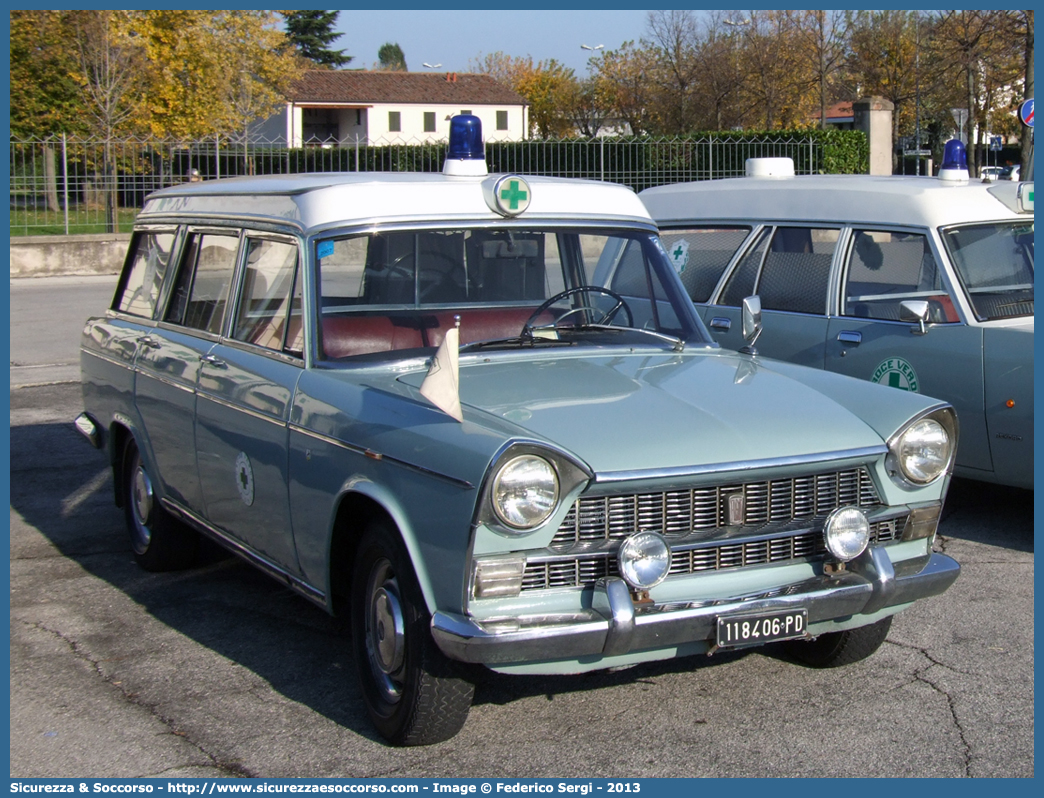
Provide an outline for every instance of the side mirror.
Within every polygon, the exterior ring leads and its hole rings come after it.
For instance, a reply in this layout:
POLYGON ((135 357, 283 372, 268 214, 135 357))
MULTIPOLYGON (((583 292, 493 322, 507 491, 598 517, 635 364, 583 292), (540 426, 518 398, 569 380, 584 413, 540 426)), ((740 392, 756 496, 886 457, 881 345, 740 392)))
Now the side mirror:
POLYGON ((745 354, 756 355, 755 343, 762 331, 762 318, 760 297, 755 295, 744 298, 742 302, 742 335, 747 344, 738 351, 745 354))
POLYGON ((909 322, 917 322, 920 328, 912 331, 916 334, 921 335, 926 334, 927 330, 925 323, 929 317, 929 303, 924 300, 905 300, 900 303, 900 321, 909 322))

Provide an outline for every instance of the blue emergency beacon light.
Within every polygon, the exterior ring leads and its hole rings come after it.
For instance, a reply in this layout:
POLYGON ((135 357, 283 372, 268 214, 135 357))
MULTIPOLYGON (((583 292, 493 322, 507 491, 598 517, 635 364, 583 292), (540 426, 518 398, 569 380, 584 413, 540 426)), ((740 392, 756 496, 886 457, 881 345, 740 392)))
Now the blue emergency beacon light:
POLYGON ((969 179, 966 150, 963 142, 958 139, 952 139, 946 142, 944 149, 943 162, 938 175, 939 180, 957 181, 969 179))
POLYGON ((485 160, 481 124, 480 118, 473 115, 458 115, 451 118, 450 122, 449 143, 447 157, 444 163, 443 174, 449 176, 486 176, 488 172, 485 160))

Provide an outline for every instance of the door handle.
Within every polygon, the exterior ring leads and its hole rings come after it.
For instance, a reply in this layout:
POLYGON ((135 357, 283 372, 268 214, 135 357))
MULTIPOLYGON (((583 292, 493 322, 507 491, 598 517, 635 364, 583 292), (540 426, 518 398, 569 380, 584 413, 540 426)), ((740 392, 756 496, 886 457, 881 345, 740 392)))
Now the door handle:
POLYGON ((857 346, 861 343, 862 337, 861 333, 857 331, 842 331, 837 335, 837 340, 842 343, 857 346))
POLYGON ((713 317, 709 326, 713 329, 722 331, 723 332, 728 332, 731 327, 731 319, 724 317, 713 317))
POLYGON ((205 363, 214 367, 223 369, 227 368, 227 364, 222 360, 210 354, 202 357, 201 360, 205 363))
POLYGON ((146 335, 146 336, 139 337, 135 340, 143 347, 151 349, 158 349, 162 345, 150 336, 146 335))

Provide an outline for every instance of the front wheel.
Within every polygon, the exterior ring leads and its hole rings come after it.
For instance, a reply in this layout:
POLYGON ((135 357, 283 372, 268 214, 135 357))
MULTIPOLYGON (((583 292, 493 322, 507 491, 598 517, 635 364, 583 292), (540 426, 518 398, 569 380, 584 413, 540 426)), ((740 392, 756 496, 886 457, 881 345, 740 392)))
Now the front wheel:
POLYGON ((807 665, 819 668, 827 668, 845 666, 862 660, 872 655, 884 642, 889 632, 893 616, 889 616, 875 623, 850 630, 823 634, 811 641, 793 640, 785 643, 784 648, 789 655, 807 665))
POLYGON ((143 462, 138 446, 133 438, 129 438, 125 446, 122 466, 123 482, 123 502, 126 522, 135 559, 139 566, 149 571, 166 571, 183 569, 191 565, 197 557, 199 544, 198 534, 184 526, 165 511, 154 494, 153 481, 143 462))
POLYGON ((474 686, 457 673, 458 667, 439 650, 430 634, 430 619, 407 553, 396 532, 384 523, 374 523, 364 535, 357 552, 353 576, 351 611, 353 652, 365 702, 372 721, 381 735, 394 745, 409 746, 433 744, 451 738, 463 727, 472 701, 474 686))

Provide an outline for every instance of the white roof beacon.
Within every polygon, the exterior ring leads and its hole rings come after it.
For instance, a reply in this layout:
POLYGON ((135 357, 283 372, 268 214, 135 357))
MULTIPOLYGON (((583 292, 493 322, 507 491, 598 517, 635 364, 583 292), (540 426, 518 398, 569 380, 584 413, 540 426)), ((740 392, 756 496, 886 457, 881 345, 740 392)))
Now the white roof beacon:
POLYGON ((965 145, 958 139, 951 139, 945 143, 942 165, 938 174, 938 179, 944 181, 969 181, 969 175, 965 145))
POLYGON ((451 117, 448 150, 442 173, 447 176, 486 176, 488 171, 485 159, 481 125, 481 121, 476 115, 461 115, 451 117))

